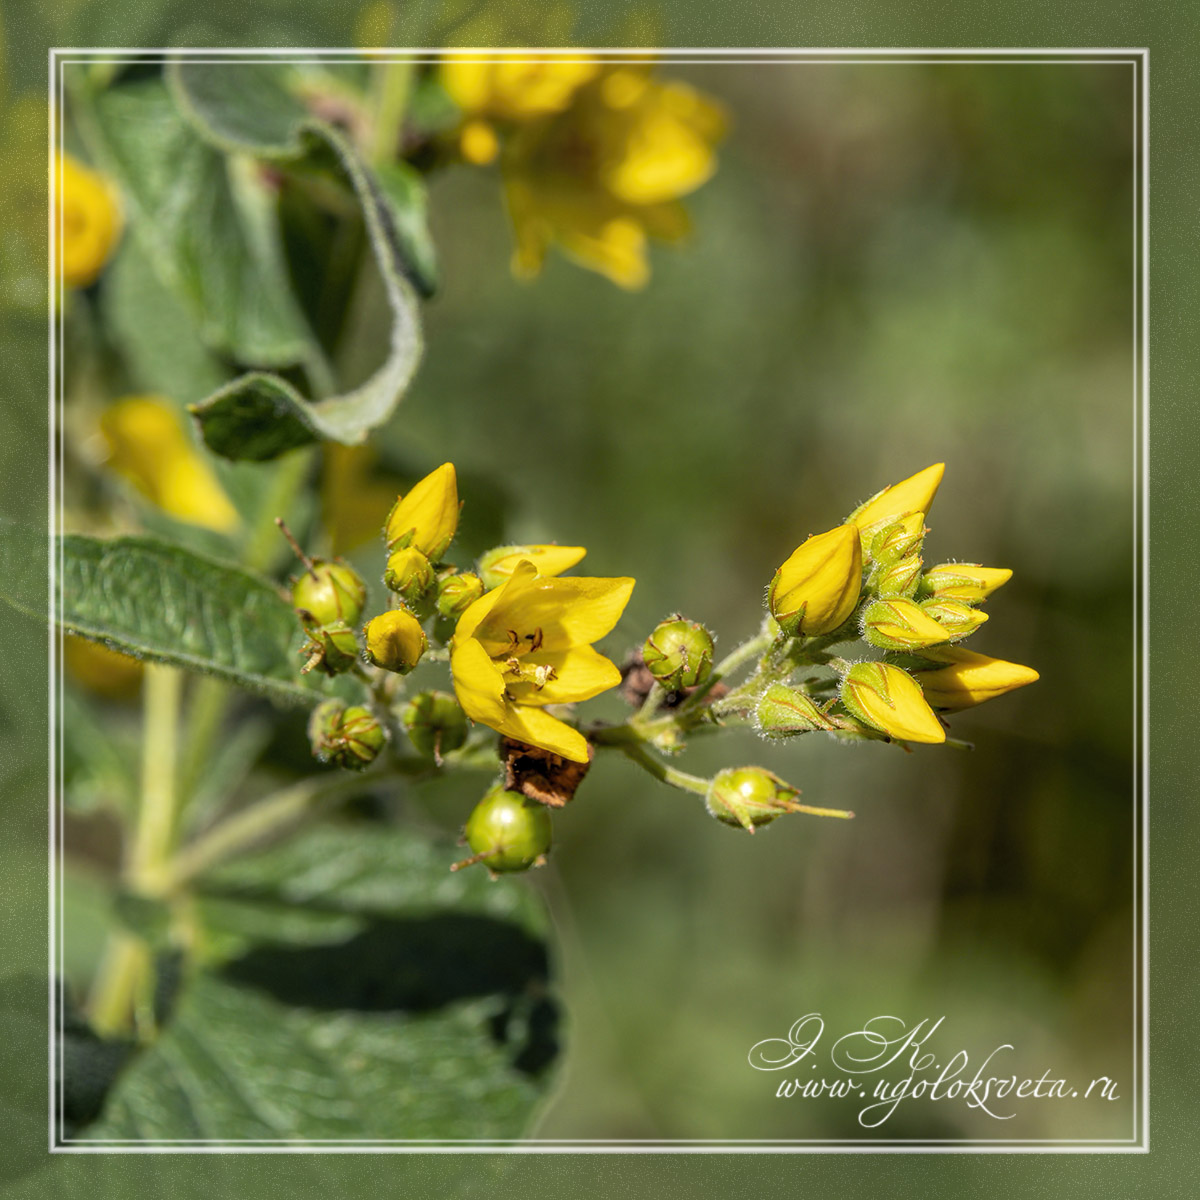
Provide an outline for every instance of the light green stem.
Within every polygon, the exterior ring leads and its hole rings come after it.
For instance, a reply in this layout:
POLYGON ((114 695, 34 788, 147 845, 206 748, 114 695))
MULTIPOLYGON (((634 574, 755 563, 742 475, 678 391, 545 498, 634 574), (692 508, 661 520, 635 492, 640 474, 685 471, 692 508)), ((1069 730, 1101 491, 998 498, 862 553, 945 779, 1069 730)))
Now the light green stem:
POLYGON ((374 64, 372 76, 373 118, 370 129, 367 158, 374 165, 391 162, 397 157, 414 73, 414 63, 410 60, 395 62, 379 62, 374 64))
POLYGON ((672 768, 653 755, 639 742, 630 742, 619 746, 623 753, 655 778, 676 788, 700 795, 707 795, 711 780, 672 768))

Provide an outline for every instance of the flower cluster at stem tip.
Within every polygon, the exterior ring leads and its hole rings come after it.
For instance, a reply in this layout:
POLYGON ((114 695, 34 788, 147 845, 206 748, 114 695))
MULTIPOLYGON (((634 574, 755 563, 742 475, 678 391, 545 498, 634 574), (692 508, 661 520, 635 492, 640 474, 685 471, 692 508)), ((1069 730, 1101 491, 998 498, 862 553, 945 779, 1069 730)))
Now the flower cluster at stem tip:
POLYGON ((398 497, 384 524, 385 583, 392 603, 357 630, 368 598, 366 584, 344 560, 309 558, 292 542, 305 568, 293 581, 291 599, 306 637, 307 669, 358 675, 367 693, 366 703, 322 702, 309 724, 314 753, 325 762, 363 770, 404 732, 417 757, 443 768, 484 747, 478 727, 497 733, 504 773, 466 822, 465 839, 473 854, 456 867, 481 863, 494 874, 540 865, 551 847, 551 810, 570 801, 598 749, 616 749, 663 782, 700 796, 718 821, 752 832, 788 812, 849 818, 850 812, 801 804, 799 790, 760 766, 726 767, 709 780, 676 769, 660 756, 677 754, 690 735, 746 724, 772 740, 819 732, 844 740, 933 744, 947 741, 945 716, 1036 681, 1033 669, 967 650, 960 644, 987 619, 979 606, 1012 576, 1009 570, 951 561, 924 568, 925 518, 943 477, 940 463, 876 494, 830 531, 809 537, 782 563, 768 587, 762 631, 716 663, 713 634, 677 612, 657 625, 622 670, 594 646, 618 625, 635 585, 633 578, 566 576, 585 557, 584 547, 549 544, 496 546, 465 571, 445 560, 459 525, 456 469, 447 462, 398 497), (620 685, 638 711, 621 723, 580 725, 575 706, 620 685), (404 678, 427 657, 448 663, 452 689, 404 697, 404 678), (835 655, 832 648, 856 641, 870 656, 835 655), (746 665, 753 668, 741 683, 731 682, 746 665))

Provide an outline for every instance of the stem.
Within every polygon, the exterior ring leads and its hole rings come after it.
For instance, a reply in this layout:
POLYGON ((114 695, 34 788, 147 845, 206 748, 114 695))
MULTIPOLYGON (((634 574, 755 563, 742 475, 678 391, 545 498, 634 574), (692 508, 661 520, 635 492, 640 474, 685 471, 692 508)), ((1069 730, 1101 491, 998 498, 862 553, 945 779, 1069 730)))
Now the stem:
POLYGON ((395 62, 381 62, 374 64, 372 75, 373 119, 371 123, 366 157, 374 165, 390 162, 396 157, 400 144, 414 70, 414 63, 410 60, 395 62))
POLYGON ((290 508, 297 493, 305 481, 313 461, 314 453, 311 449, 298 449, 280 458, 269 491, 265 497, 254 527, 244 545, 242 559, 245 566, 253 571, 266 571, 278 557, 281 545, 279 532, 274 519, 290 508))
POLYGON ((765 627, 760 633, 739 645, 717 664, 707 679, 678 707, 677 712, 693 710, 698 705, 717 683, 737 670, 751 659, 766 652, 775 640, 765 627))
POLYGON ((707 795, 710 787, 710 780, 672 768, 648 752, 640 742, 631 742, 620 747, 626 756, 657 779, 674 787, 700 795, 707 795))
POLYGON ((104 1037, 114 1037, 129 1032, 133 998, 139 981, 150 968, 149 948, 143 940, 125 931, 110 933, 88 1002, 91 1023, 97 1033, 104 1037))

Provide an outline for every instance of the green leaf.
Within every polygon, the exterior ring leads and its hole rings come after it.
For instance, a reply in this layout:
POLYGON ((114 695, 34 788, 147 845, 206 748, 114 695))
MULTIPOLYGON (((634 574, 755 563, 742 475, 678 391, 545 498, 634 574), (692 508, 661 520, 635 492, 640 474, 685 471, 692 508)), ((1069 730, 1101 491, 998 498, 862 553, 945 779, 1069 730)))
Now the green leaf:
POLYGON ((246 157, 228 157, 203 140, 180 114, 160 79, 142 79, 112 87, 92 97, 80 87, 73 93, 73 112, 98 161, 117 181, 130 211, 132 229, 160 281, 189 305, 209 346, 242 362, 271 367, 313 362, 314 343, 289 289, 279 253, 269 190, 256 163, 246 157))
POLYGON ((222 941, 222 961, 192 970, 160 1035, 116 1082, 101 1118, 82 1135, 92 1139, 479 1139, 520 1137, 546 1093, 557 1048, 557 1009, 550 1000, 544 913, 522 880, 489 881, 485 871, 448 872, 456 850, 387 827, 350 825, 314 829, 282 846, 218 870, 201 882, 201 937, 222 941), (220 938, 217 926, 240 906, 256 912, 259 940, 220 938))
POLYGON ((148 537, 97 538, 70 534, 61 539, 58 608, 59 621, 65 629, 132 655, 212 674, 283 702, 311 704, 321 699, 326 680, 299 676, 301 634, 291 607, 271 583, 244 570, 148 537))
POLYGON ((407 163, 397 162, 380 165, 376 173, 383 194, 389 205, 399 248, 411 279, 423 296, 434 295, 438 282, 436 252, 428 224, 428 196, 423 176, 407 163))

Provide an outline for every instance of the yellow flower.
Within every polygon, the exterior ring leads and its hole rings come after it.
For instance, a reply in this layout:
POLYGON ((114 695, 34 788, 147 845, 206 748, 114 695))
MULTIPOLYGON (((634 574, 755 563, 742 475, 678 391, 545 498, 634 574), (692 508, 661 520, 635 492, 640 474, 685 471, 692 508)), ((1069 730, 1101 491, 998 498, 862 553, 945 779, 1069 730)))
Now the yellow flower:
POLYGON ((970 604, 981 602, 1011 578, 1012 570, 1004 568, 991 568, 969 563, 945 563, 932 567, 925 573, 921 585, 921 592, 941 598, 957 600, 970 604))
POLYGON ((940 709, 957 710, 973 706, 1039 680, 1039 673, 1032 668, 983 655, 955 646, 947 646, 922 651, 922 657, 947 665, 915 673, 929 703, 940 709))
POLYGON ((546 705, 576 703, 610 689, 621 681, 617 667, 590 645, 613 629, 626 606, 635 581, 630 578, 544 578, 528 560, 516 566, 508 580, 473 603, 459 619, 451 645, 451 668, 457 698, 469 717, 515 739, 580 763, 588 760, 588 745, 582 734, 543 710, 546 705))
POLYGON ((941 743, 945 741, 945 731, 923 695, 921 688, 910 674, 895 666, 879 662, 865 662, 854 665, 842 680, 840 695, 848 710, 861 721, 897 740, 924 743, 941 743))
POLYGON ((375 665, 384 669, 405 674, 414 668, 424 653, 427 646, 427 639, 419 621, 406 609, 400 608, 386 612, 372 619, 364 629, 368 659, 375 665))
POLYGON ((897 650, 912 650, 948 641, 952 633, 915 603, 901 596, 874 601, 863 612, 863 630, 865 639, 872 644, 883 648, 897 650))
POLYGON ((181 520, 225 533, 237 525, 238 515, 207 461, 190 440, 175 409, 166 400, 151 396, 132 396, 111 405, 100 417, 100 430, 107 447, 109 467, 123 477, 160 509, 181 520))
POLYGON ((457 530, 460 507, 457 492, 456 472, 452 463, 445 463, 413 486, 407 494, 398 498, 387 519, 385 537, 389 550, 411 547, 418 550, 432 561, 436 561, 445 553, 457 530))
POLYGON ((543 578, 556 577, 577 564, 586 556, 586 548, 551 544, 503 545, 487 552, 481 558, 479 564, 479 574, 486 588, 491 589, 497 587, 510 577, 521 561, 530 561, 543 578))
POLYGON ((334 555, 343 554, 379 534, 381 514, 394 502, 399 481, 389 482, 394 474, 383 463, 370 445, 347 446, 328 441, 323 448, 323 467, 320 489, 324 525, 330 536, 334 555))
POLYGON ((57 155, 56 159, 58 208, 54 215, 54 228, 59 239, 59 265, 62 278, 70 286, 86 286, 95 280, 110 257, 121 232, 122 220, 115 190, 104 176, 84 166, 69 155, 57 155))
POLYGON ((140 690, 145 666, 141 661, 111 649, 101 643, 89 641, 77 636, 69 635, 63 640, 63 660, 67 673, 77 682, 89 690, 110 699, 125 700, 136 697, 140 690))
POLYGON ((844 524, 826 533, 809 537, 778 569, 769 588, 768 601, 772 613, 785 632, 797 636, 819 635, 836 629, 848 619, 856 606, 860 593, 862 569, 862 553, 857 529, 854 525, 844 524))
POLYGON ((847 520, 856 525, 863 535, 864 549, 870 548, 872 538, 885 525, 914 513, 928 513, 938 489, 944 472, 944 463, 937 463, 903 481, 884 489, 858 508, 847 520))
POLYGON ((550 245, 557 244, 571 259, 629 289, 641 288, 648 281, 647 244, 651 237, 675 242, 688 233, 688 219, 679 200, 711 178, 717 165, 713 147, 724 133, 724 111, 687 84, 651 80, 648 67, 608 66, 592 61, 532 57, 532 61, 447 59, 442 68, 442 81, 467 118, 460 133, 460 148, 466 160, 486 164, 501 154, 507 203, 515 234, 514 272, 526 278, 539 273, 550 245), (504 147, 492 122, 504 125, 504 147))

